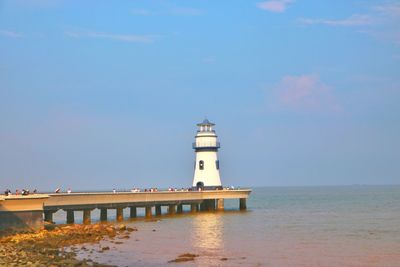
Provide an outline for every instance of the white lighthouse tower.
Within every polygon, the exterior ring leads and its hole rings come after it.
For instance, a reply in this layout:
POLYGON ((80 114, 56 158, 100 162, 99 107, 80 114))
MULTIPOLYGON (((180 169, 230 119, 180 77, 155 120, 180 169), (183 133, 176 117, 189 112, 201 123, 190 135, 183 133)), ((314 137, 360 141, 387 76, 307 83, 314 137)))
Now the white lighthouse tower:
POLYGON ((219 171, 219 162, 217 154, 220 144, 217 139, 217 136, 213 128, 216 124, 209 122, 206 118, 202 123, 196 124, 199 128, 195 137, 195 141, 193 144, 193 148, 195 151, 196 156, 194 176, 193 183, 193 188, 211 189, 222 188, 219 171))

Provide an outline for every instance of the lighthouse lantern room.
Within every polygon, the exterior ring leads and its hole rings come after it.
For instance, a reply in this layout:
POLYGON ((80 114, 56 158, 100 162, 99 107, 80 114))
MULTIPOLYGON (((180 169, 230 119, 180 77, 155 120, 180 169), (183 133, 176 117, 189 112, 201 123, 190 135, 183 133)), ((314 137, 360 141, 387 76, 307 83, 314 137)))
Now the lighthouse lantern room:
POLYGON ((217 139, 217 136, 214 129, 215 124, 208 121, 206 118, 202 123, 197 124, 198 130, 193 144, 193 148, 195 152, 196 157, 193 184, 193 188, 200 189, 220 189, 222 188, 219 171, 220 166, 217 154, 220 144, 217 139))

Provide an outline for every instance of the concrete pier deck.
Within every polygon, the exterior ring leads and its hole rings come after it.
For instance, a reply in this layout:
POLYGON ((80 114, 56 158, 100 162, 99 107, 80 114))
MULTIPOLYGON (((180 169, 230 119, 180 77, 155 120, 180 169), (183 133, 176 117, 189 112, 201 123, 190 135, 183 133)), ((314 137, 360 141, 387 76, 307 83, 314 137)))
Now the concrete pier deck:
POLYGON ((103 221, 107 220, 107 213, 108 209, 115 209, 118 221, 123 220, 123 209, 130 208, 130 218, 135 218, 137 214, 137 208, 145 208, 145 217, 160 216, 162 206, 167 207, 168 213, 170 215, 183 212, 183 205, 189 205, 192 212, 203 211, 224 210, 224 199, 239 199, 239 208, 242 210, 246 208, 246 201, 252 191, 249 189, 237 189, 235 190, 216 190, 194 191, 168 191, 146 192, 102 192, 80 193, 72 193, 68 194, 64 193, 51 194, 44 204, 44 209, 45 221, 52 221, 52 214, 61 209, 67 212, 67 223, 75 223, 74 211, 83 211, 83 223, 90 223, 91 211, 95 209, 100 209, 100 220, 103 221))
POLYGON ((247 199, 251 191, 250 189, 240 189, 236 190, 221 190, 199 191, 175 191, 171 192, 167 191, 149 192, 142 192, 92 193, 76 193, 66 194, 62 193, 54 194, 50 194, 48 199, 44 202, 44 210, 73 209, 80 210, 93 208, 115 208, 119 206, 132 206, 141 207, 157 205, 184 204, 200 203, 205 200, 216 199, 247 199))
POLYGON ((15 228, 23 228, 38 229, 43 226, 43 206, 45 200, 49 198, 49 196, 44 194, 35 194, 27 196, 18 195, 4 196, 0 197, 0 229, 15 228))
POLYGON ((168 214, 183 213, 183 205, 189 205, 192 212, 203 211, 224 210, 224 199, 239 199, 239 205, 238 206, 241 210, 246 209, 246 201, 251 192, 251 189, 241 189, 229 190, 226 189, 222 190, 186 191, 131 192, 101 192, 79 193, 61 193, 45 195, 40 194, 25 196, 12 196, 0 197, 0 229, 10 227, 14 227, 37 228, 43 225, 43 213, 45 221, 52 222, 54 213, 60 210, 66 211, 66 223, 75 223, 74 211, 83 211, 83 223, 91 223, 91 211, 95 209, 100 209, 100 220, 107 220, 107 209, 115 209, 117 213, 117 220, 123 220, 123 209, 130 208, 130 218, 135 218, 137 213, 136 208, 145 208, 145 216, 149 217, 161 215, 161 207, 164 206, 168 207, 168 214))

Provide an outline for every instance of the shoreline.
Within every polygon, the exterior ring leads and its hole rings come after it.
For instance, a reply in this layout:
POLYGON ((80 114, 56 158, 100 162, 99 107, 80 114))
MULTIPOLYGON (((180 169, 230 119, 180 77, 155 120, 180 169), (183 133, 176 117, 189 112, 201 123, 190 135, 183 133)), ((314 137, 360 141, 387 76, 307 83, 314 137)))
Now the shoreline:
MULTIPOLYGON (((95 223, 97 224, 85 225, 78 224, 70 225, 61 225, 47 224, 44 230, 21 232, 20 233, 9 231, 6 235, 0 236, 0 266, 105 266, 114 266, 110 265, 97 263, 90 259, 84 259, 80 260, 76 258, 76 252, 71 247, 82 244, 97 244, 106 238, 114 239, 115 237, 130 238, 130 234, 138 229, 132 227, 128 227, 123 224, 117 225, 106 223, 95 223)), ((105 250, 110 248, 104 247, 100 249, 105 250)))

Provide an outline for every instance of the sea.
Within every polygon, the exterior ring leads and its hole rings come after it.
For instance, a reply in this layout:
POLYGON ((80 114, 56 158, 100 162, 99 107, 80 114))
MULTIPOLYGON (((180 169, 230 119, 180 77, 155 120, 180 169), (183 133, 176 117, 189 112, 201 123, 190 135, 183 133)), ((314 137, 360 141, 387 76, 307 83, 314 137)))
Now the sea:
MULTIPOLYGON (((273 267, 296 266, 352 266, 366 267, 370 266, 389 267, 400 266, 400 186, 372 186, 356 185, 350 186, 304 187, 254 187, 247 204, 247 211, 239 211, 238 200, 225 201, 225 212, 201 212, 193 214, 186 208, 184 213, 170 216, 166 215, 145 219, 143 210, 139 209, 138 218, 132 220, 128 219, 122 222, 127 226, 135 227, 139 230, 132 233, 129 239, 117 240, 106 239, 97 244, 84 244, 76 247, 79 259, 91 259, 99 263, 121 266, 269 266, 273 267), (186 252, 197 255, 193 261, 180 263, 170 262, 186 252), (111 248, 103 251, 102 246, 111 248)), ((60 222, 65 223, 65 214, 58 212, 54 218, 60 222)), ((109 221, 115 221, 115 213, 109 212, 109 221)), ((92 220, 96 221, 100 216, 93 211, 92 220)), ((77 211, 76 216, 79 223, 79 215, 77 211)), ((129 217, 127 209, 125 217, 129 217)))

